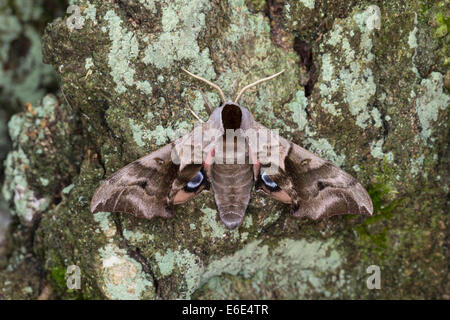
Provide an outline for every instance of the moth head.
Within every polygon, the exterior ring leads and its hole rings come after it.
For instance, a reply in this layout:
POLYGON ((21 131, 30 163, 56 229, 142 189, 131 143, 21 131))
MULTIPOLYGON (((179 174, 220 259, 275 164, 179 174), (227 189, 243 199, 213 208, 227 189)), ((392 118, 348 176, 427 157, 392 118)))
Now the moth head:
POLYGON ((241 107, 235 104, 231 103, 226 103, 221 109, 221 115, 222 125, 225 130, 230 129, 237 130, 237 129, 241 128, 242 118, 242 112, 241 107))

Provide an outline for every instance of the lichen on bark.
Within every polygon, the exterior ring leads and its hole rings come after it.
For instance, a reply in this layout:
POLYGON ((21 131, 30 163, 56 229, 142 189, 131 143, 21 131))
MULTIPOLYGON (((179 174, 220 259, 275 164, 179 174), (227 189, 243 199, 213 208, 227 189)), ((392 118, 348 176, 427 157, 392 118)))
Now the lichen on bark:
MULTIPOLYGON (((52 65, 61 78, 61 95, 45 97, 39 105, 10 119, 9 132, 15 146, 6 163, 5 195, 15 213, 30 211, 22 197, 15 201, 19 185, 36 199, 46 199, 46 206, 33 211, 34 220, 18 214, 17 226, 11 232, 11 240, 22 229, 29 230, 33 245, 27 249, 42 268, 27 297, 35 297, 46 283, 53 288, 53 297, 75 298, 140 299, 273 298, 281 299, 342 298, 448 298, 446 237, 448 232, 445 197, 448 192, 448 92, 445 86, 448 64, 444 57, 449 45, 440 16, 448 17, 448 11, 430 1, 325 1, 254 1, 234 0, 215 2, 201 0, 151 1, 76 1, 85 20, 81 29, 68 30, 66 16, 48 25, 42 41, 44 61, 52 65), (231 97, 245 84, 285 68, 284 75, 246 93, 241 102, 261 123, 355 175, 367 188, 375 205, 374 217, 336 217, 316 222, 292 219, 286 207, 254 192, 242 227, 229 231, 220 222, 211 193, 204 193, 189 204, 178 206, 172 219, 140 220, 125 214, 89 212, 89 201, 101 180, 128 163, 162 146, 184 131, 192 129, 196 122, 185 107, 186 100, 201 118, 207 118, 197 86, 217 105, 220 97, 212 89, 180 73, 181 66, 215 82, 231 97), (79 266, 82 273, 82 290, 67 290, 64 273, 69 265, 79 266), (382 271, 382 290, 370 290, 366 287, 367 266, 378 265, 382 271), (30 144, 30 137, 40 143, 30 144)), ((18 271, 28 266, 23 253, 15 248, 0 273, 1 297, 12 297, 18 271)))

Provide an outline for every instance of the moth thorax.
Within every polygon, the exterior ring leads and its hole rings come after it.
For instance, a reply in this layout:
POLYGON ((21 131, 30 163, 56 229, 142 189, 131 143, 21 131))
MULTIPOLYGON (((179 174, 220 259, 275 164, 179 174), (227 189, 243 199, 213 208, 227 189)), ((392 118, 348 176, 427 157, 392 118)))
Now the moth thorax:
POLYGON ((214 160, 216 164, 250 164, 249 160, 248 145, 246 141, 245 137, 240 130, 227 129, 225 134, 218 140, 216 144, 214 160))

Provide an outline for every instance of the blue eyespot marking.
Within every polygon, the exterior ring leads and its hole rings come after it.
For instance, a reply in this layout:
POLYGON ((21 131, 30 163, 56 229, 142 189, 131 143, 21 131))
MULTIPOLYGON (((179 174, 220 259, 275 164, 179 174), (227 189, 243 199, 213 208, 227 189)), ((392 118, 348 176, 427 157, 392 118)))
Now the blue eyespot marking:
POLYGON ((186 189, 189 191, 195 191, 202 183, 204 179, 204 176, 202 172, 200 171, 198 171, 196 175, 190 180, 186 186, 186 189))
POLYGON ((264 172, 262 172, 261 177, 261 179, 265 185, 267 187, 272 191, 277 189, 279 188, 277 184, 264 172))

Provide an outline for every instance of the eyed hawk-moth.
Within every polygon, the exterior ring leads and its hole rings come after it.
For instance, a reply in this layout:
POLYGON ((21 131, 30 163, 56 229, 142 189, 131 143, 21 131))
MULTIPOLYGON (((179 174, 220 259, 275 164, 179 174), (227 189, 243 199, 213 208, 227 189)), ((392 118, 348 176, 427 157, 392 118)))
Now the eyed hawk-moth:
POLYGON ((253 186, 267 195, 290 206, 292 215, 297 218, 308 217, 314 220, 335 215, 349 214, 372 215, 373 211, 372 201, 363 186, 350 175, 329 162, 285 139, 256 121, 248 109, 238 104, 238 100, 245 90, 257 84, 275 77, 284 71, 257 81, 243 88, 234 101, 226 100, 222 90, 215 84, 183 69, 188 74, 209 84, 218 90, 222 99, 222 105, 214 110, 204 94, 205 106, 209 114, 209 119, 197 126, 194 130, 144 157, 133 162, 119 170, 103 181, 96 191, 91 202, 91 211, 94 213, 103 211, 128 213, 140 218, 151 219, 156 216, 167 218, 173 216, 173 206, 190 200, 205 190, 212 188, 220 218, 228 229, 233 229, 239 226, 243 221, 253 186))

